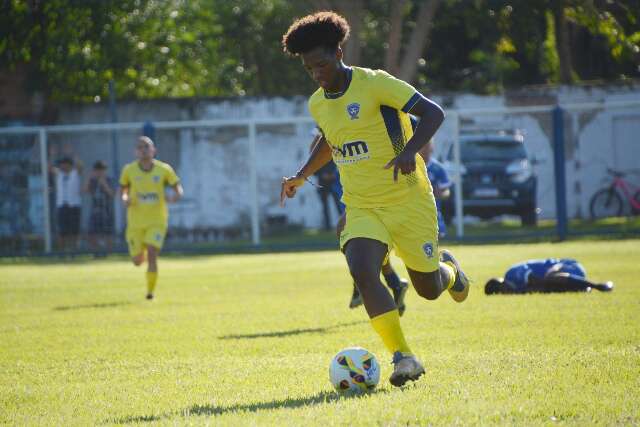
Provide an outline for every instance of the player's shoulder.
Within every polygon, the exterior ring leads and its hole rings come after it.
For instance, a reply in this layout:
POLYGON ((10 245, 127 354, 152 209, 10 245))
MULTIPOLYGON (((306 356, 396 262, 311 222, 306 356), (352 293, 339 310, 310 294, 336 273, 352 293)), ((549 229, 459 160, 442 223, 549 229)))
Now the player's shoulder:
POLYGON ((124 174, 125 173, 130 173, 134 172, 138 169, 137 166, 137 161, 132 161, 132 162, 125 164, 125 165, 122 170, 124 174))
POLYGON ((173 169, 171 165, 169 163, 165 162, 155 159, 154 162, 154 166, 164 171, 172 171, 173 169))
POLYGON ((164 177, 171 182, 178 180, 179 182, 179 178, 173 167, 168 163, 156 160, 155 166, 159 168, 162 172, 161 172, 164 177))
POLYGON ((324 93, 322 88, 318 88, 309 98, 308 101, 308 105, 310 109, 315 106, 319 103, 324 99, 324 93))
POLYGON ((353 79, 362 81, 367 82, 373 82, 386 79, 393 78, 393 76, 386 71, 381 69, 374 69, 363 67, 359 67, 353 66, 353 79))

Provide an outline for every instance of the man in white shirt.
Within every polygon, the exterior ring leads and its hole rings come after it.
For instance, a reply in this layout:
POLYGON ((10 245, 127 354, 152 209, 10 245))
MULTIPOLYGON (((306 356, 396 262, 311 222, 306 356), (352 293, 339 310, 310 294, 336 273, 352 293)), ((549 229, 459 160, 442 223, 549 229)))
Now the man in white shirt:
POLYGON ((73 161, 70 157, 63 157, 59 163, 59 168, 54 168, 55 178, 56 200, 58 231, 58 240, 59 248, 63 250, 69 249, 73 250, 77 249, 77 240, 79 232, 81 209, 81 178, 79 172, 74 168, 73 161))

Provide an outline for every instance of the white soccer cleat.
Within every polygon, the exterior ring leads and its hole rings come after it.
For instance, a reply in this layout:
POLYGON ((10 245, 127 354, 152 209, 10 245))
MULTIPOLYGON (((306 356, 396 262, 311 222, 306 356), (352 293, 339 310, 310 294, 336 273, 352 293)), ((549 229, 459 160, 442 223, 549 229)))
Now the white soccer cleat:
POLYGON ((413 355, 404 355, 399 351, 394 353, 393 358, 394 370, 389 379, 391 384, 397 387, 403 386, 408 381, 415 381, 426 372, 420 361, 413 355))

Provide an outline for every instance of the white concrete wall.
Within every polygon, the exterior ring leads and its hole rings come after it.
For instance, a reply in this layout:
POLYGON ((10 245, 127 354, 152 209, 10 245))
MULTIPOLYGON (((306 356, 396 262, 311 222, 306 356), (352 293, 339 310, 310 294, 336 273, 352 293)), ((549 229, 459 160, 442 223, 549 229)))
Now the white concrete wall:
MULTIPOLYGON (((158 157, 173 164, 184 182, 186 197, 180 204, 172 207, 171 225, 190 227, 219 227, 243 224, 249 226, 250 201, 248 143, 247 130, 224 128, 174 131, 157 131, 158 157)), ((640 168, 640 107, 633 108, 570 112, 565 120, 567 189, 569 216, 587 218, 589 198, 601 184, 607 168, 640 168)), ((306 184, 295 199, 289 200, 285 209, 278 208, 279 187, 282 176, 293 174, 304 161, 311 141, 311 125, 293 125, 258 128, 257 148, 258 205, 262 220, 265 215, 286 215, 289 222, 302 224, 306 227, 320 227, 322 223, 321 207, 315 188, 306 184)), ((305 97, 294 98, 213 100, 166 100, 140 103, 128 102, 119 104, 118 119, 122 122, 153 120, 191 120, 229 118, 308 117, 305 97)), ((555 203, 551 115, 543 113, 487 115, 466 118, 463 123, 524 130, 527 152, 538 161, 535 168, 538 179, 538 202, 543 217, 550 218, 555 215, 555 203)), ((490 97, 470 95, 434 96, 446 109, 461 108, 488 108, 562 103, 605 102, 621 100, 640 100, 640 86, 622 87, 534 89, 490 97)), ((98 158, 109 158, 111 151, 111 138, 106 132, 99 135, 70 135, 87 166, 98 158)), ((108 105, 73 106, 63 109, 60 123, 109 122, 108 105)), ((121 132, 119 136, 119 166, 131 160, 135 132, 121 132)), ((452 140, 452 125, 450 117, 436 135, 436 156, 445 153, 452 140)))

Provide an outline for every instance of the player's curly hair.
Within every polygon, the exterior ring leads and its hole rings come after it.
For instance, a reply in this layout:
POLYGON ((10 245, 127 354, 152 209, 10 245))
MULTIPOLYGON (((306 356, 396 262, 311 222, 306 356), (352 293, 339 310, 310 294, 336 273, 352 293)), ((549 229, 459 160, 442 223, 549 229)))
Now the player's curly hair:
POLYGON ((347 40, 350 30, 349 24, 343 16, 331 11, 322 11, 308 15, 297 20, 291 25, 282 39, 283 50, 290 55, 296 56, 310 51, 319 46, 324 46, 330 49, 335 49, 347 40))

